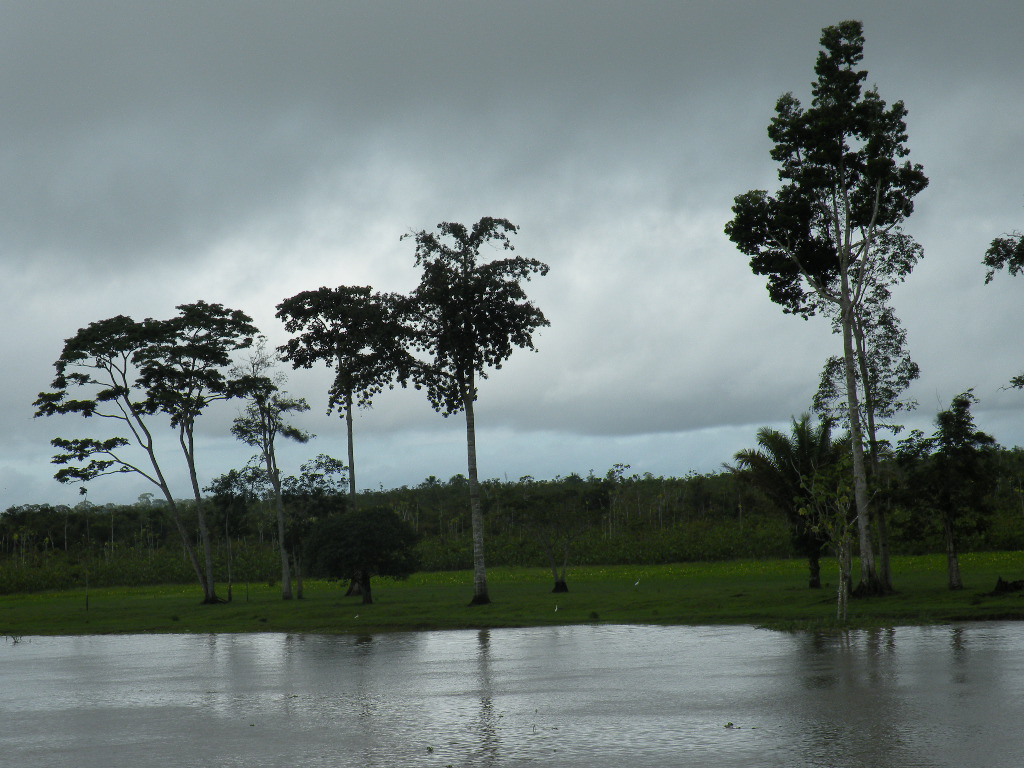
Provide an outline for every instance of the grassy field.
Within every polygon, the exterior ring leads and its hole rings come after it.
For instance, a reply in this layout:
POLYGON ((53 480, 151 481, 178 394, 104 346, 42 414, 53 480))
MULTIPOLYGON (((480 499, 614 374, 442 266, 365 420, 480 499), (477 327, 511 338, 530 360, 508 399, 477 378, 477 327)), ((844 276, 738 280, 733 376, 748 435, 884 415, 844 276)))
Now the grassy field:
MULTIPOLYGON (((362 605, 359 598, 346 598, 341 584, 318 581, 307 582, 304 601, 282 601, 277 586, 235 584, 232 602, 214 606, 200 605, 201 593, 197 585, 91 589, 87 611, 85 590, 0 596, 0 636, 170 632, 175 633, 239 632, 342 633, 597 623, 670 624, 747 624, 783 629, 834 629, 837 573, 831 563, 823 568, 823 579, 831 584, 818 591, 806 588, 806 564, 796 559, 682 564, 657 566, 582 568, 569 572, 570 593, 554 594, 549 570, 496 568, 488 571, 492 605, 468 607, 473 582, 469 572, 422 573, 404 581, 374 580, 374 605, 362 605)), ((897 595, 850 601, 848 627, 926 624, 995 619, 1024 619, 1024 593, 989 596, 999 575, 1006 579, 1024 578, 1024 552, 966 554, 961 560, 966 589, 952 593, 947 588, 944 556, 896 558, 893 563, 897 595)))

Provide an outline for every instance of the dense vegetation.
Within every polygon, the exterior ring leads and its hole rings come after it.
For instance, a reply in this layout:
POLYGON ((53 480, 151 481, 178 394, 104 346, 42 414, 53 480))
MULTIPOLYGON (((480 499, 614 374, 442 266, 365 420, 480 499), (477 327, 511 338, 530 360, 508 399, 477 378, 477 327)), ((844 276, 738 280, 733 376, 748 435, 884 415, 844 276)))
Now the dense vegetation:
MULTIPOLYGON (((800 558, 787 516, 741 474, 729 470, 671 478, 627 474, 628 467, 616 466, 603 475, 569 476, 541 482, 528 477, 513 481, 491 479, 481 483, 482 501, 489 538, 488 557, 491 566, 569 566, 568 582, 576 565, 636 565, 769 558, 800 558)), ((188 583, 195 577, 174 525, 160 501, 146 495, 134 504, 23 505, 7 508, 0 516, 0 593, 98 586, 188 583)), ((420 568, 427 571, 461 570, 473 566, 467 480, 458 474, 446 482, 432 476, 414 487, 362 492, 359 506, 390 508, 416 532, 420 568)), ((280 577, 275 510, 272 498, 240 493, 235 497, 204 497, 215 556, 215 572, 220 583, 275 583, 280 577)), ((970 514, 960 518, 961 552, 1024 550, 1024 448, 994 449, 987 455, 993 480, 970 514)), ((918 501, 930 497, 911 483, 928 481, 928 473, 898 466, 894 458, 888 472, 891 546, 895 555, 944 552, 943 521, 935 509, 918 501)), ((289 508, 289 530, 309 527, 310 518, 342 513, 349 501, 341 487, 312 506, 297 495, 289 508)), ((195 509, 182 503, 187 522, 196 526, 195 509)))

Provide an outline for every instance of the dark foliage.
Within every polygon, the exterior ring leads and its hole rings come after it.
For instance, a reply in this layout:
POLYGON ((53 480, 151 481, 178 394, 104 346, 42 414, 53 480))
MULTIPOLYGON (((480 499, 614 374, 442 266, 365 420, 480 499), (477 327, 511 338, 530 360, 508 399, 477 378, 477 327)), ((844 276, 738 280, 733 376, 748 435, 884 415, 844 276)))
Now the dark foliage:
POLYGON ((354 510, 322 519, 312 528, 306 543, 306 554, 311 574, 323 577, 356 581, 360 586, 364 604, 372 602, 370 578, 376 575, 403 578, 415 571, 418 565, 414 548, 416 541, 416 533, 389 508, 377 507, 354 510))

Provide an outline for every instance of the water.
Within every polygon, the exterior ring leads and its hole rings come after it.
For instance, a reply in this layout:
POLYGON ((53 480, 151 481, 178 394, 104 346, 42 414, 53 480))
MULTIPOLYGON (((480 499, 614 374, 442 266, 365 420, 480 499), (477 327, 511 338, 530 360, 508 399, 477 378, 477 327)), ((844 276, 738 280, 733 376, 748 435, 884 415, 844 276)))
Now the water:
POLYGON ((1024 761, 1024 624, 995 623, 939 628, 896 628, 835 638, 734 627, 593 626, 382 634, 364 637, 273 634, 33 637, 0 645, 0 758, 4 765, 40 767, 186 766, 617 766, 785 766, 1018 768, 1024 761))

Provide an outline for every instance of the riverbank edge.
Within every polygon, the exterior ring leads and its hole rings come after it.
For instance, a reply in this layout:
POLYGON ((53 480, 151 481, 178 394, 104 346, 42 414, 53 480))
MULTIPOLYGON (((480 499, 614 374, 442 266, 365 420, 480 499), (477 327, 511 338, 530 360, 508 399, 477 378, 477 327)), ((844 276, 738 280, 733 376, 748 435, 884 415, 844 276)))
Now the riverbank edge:
MULTIPOLYGON (((847 622, 838 624, 835 615, 837 573, 832 563, 823 567, 823 589, 808 589, 805 562, 797 560, 739 561, 638 566, 587 567, 569 571, 569 593, 554 593, 550 568, 496 568, 488 571, 492 604, 471 607, 472 572, 458 571, 416 574, 407 580, 375 579, 373 605, 363 605, 358 597, 345 597, 343 583, 307 580, 304 600, 283 601, 277 585, 231 584, 231 602, 201 606, 199 587, 192 585, 124 587, 0 596, 0 635, 12 638, 49 635, 246 633, 341 634, 570 625, 750 625, 774 630, 819 632, 986 621, 1024 621, 1024 593, 993 594, 997 579, 1017 580, 1024 571, 1024 552, 970 553, 961 557, 966 589, 951 592, 946 586, 944 557, 937 555, 893 558, 895 595, 851 600, 847 622)), ((228 585, 217 585, 222 598, 228 596, 228 585)))

